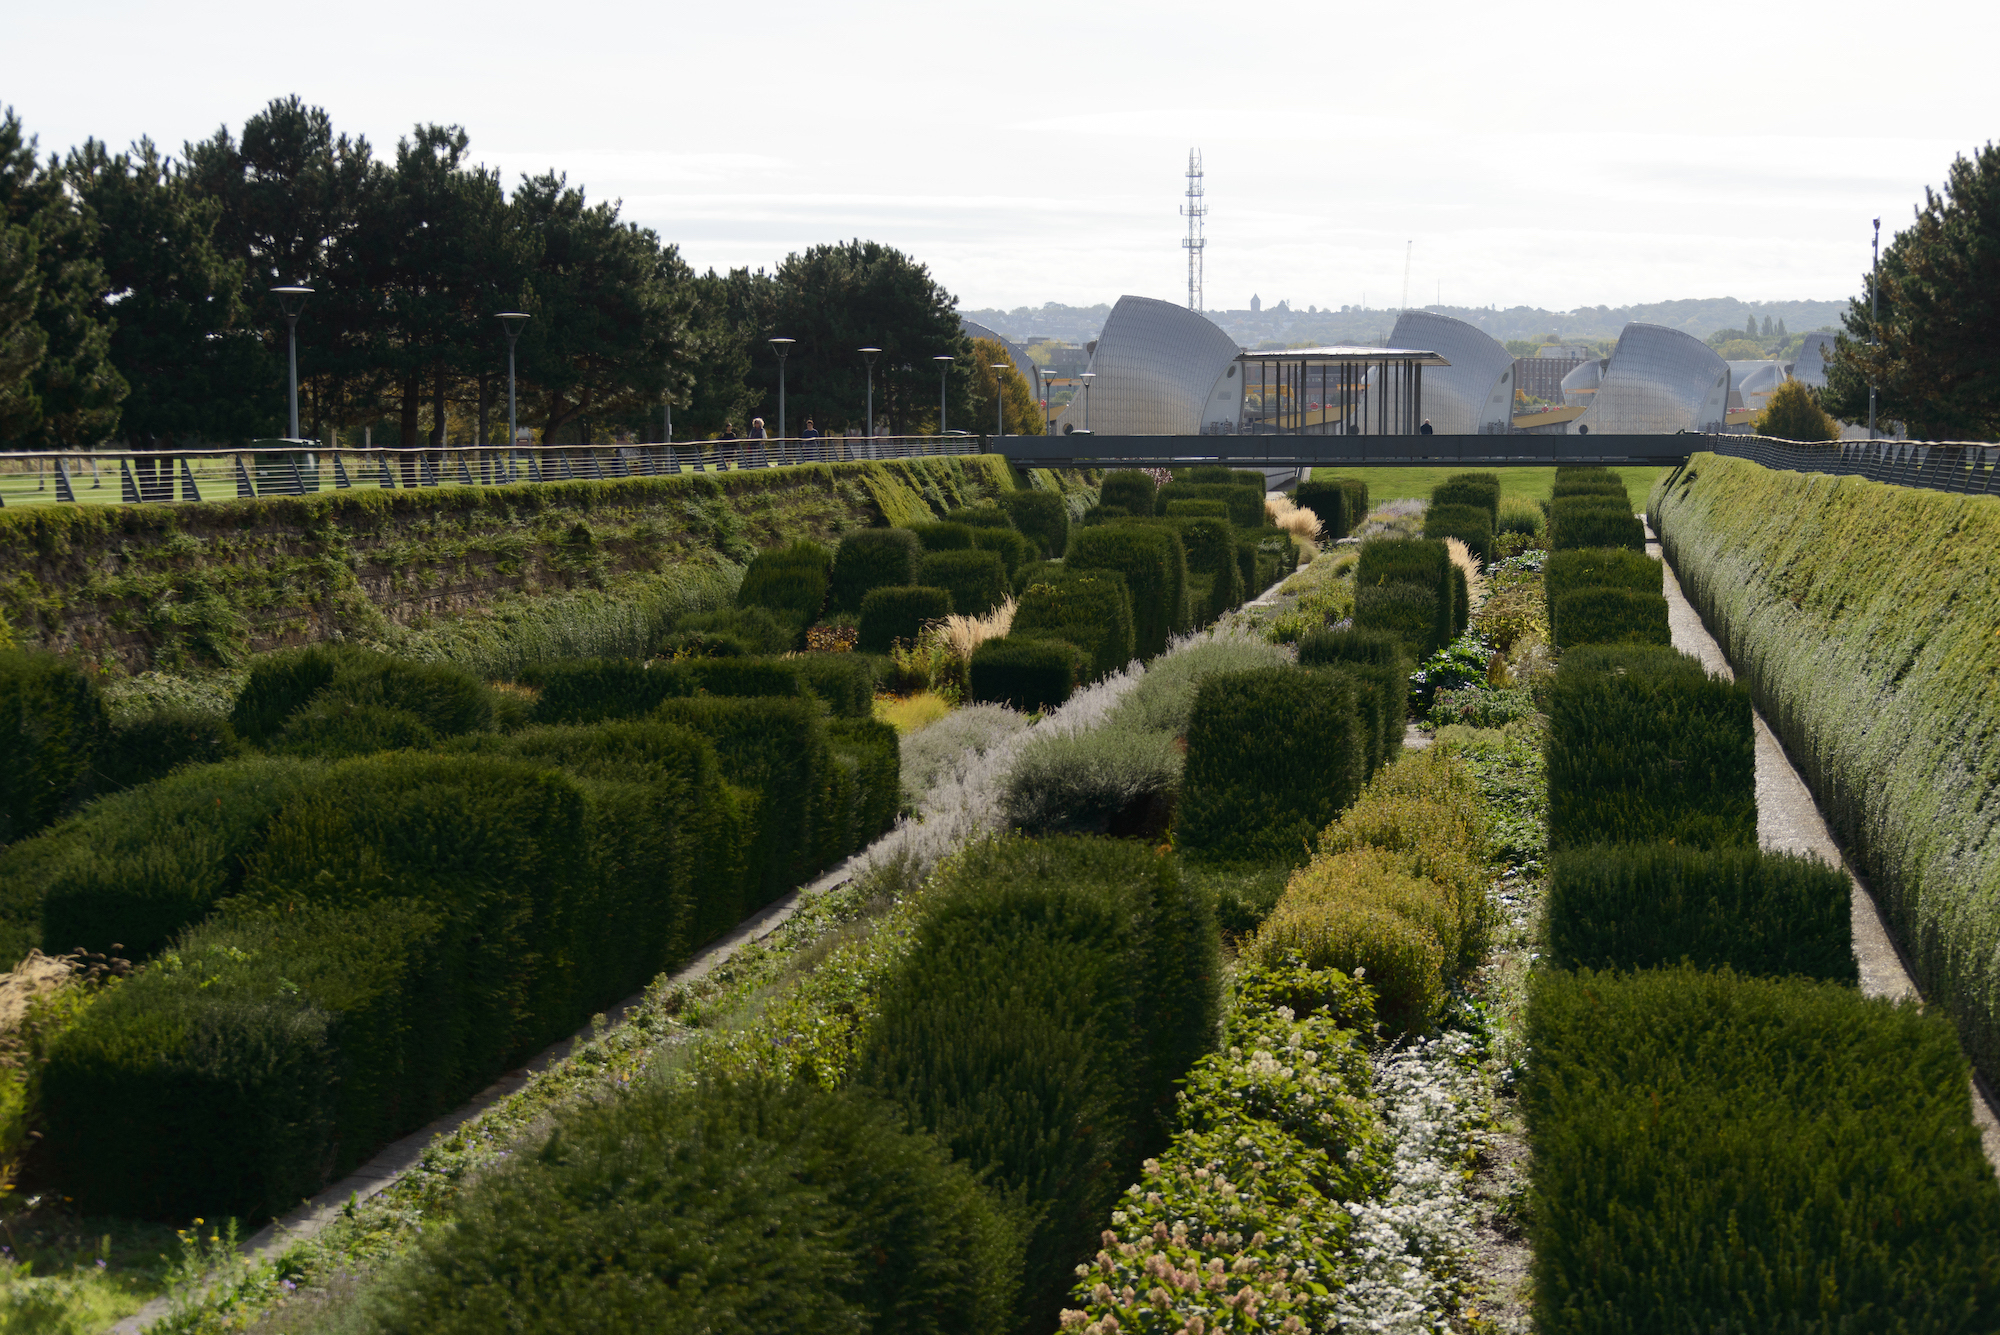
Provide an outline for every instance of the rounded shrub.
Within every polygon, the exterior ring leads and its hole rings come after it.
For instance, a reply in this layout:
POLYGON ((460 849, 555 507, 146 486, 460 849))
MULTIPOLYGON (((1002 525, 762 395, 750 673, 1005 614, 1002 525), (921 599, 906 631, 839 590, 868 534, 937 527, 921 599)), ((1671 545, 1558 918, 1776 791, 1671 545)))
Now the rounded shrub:
POLYGON ((440 735, 413 712, 384 705, 322 696, 292 716, 266 749, 272 753, 321 760, 337 760, 382 751, 435 746, 440 735))
POLYGON ((1011 582, 1019 569, 1033 558, 1035 547, 1031 541, 1013 530, 994 527, 972 529, 975 549, 997 553, 1002 559, 1007 579, 1011 582))
POLYGON ((261 655, 252 662, 246 683, 236 699, 230 720, 235 733, 245 741, 259 746, 277 736, 288 718, 344 670, 379 662, 381 655, 346 644, 320 643, 261 655))
POLYGON ((915 583, 923 547, 916 534, 907 529, 873 528, 853 531, 843 536, 835 555, 830 594, 831 605, 838 610, 859 613, 864 596, 872 589, 887 586, 903 586, 915 583))
POLYGON ((110 735, 110 717, 97 685, 76 663, 38 650, 0 649, 0 845, 36 832, 79 804, 91 793, 94 761, 110 735))
POLYGON ((1119 572, 1125 580, 1133 605, 1135 652, 1144 659, 1163 653, 1170 636, 1186 624, 1186 554, 1177 533, 1156 526, 1118 523, 1073 531, 1064 564, 1069 570, 1106 569, 1119 572))
POLYGON ((1313 969, 1333 969, 1360 976, 1374 989, 1378 1017, 1390 1032, 1426 1031, 1440 1015, 1448 992, 1445 980, 1446 945, 1424 923, 1442 918, 1435 908, 1437 888, 1421 878, 1397 873, 1390 863, 1377 871, 1376 878, 1353 887, 1352 894, 1300 895, 1288 890, 1242 952, 1247 962, 1269 968, 1294 958, 1313 969))
POLYGON ((1046 575, 1021 588, 1009 638, 1042 636, 1062 639, 1083 649, 1089 658, 1089 676, 1094 679, 1119 670, 1131 661, 1135 649, 1131 599, 1121 572, 1092 568, 1073 572, 1052 565, 1046 575))
POLYGON ((941 588, 917 585, 875 588, 863 600, 857 635, 857 648, 868 653, 887 653, 896 641, 915 640, 926 624, 951 615, 954 609, 951 592, 941 588))
POLYGON ((946 512, 943 522, 975 529, 1014 529, 1016 525, 1010 511, 998 504, 969 507, 955 507, 946 512))
POLYGON ((974 651, 969 664, 969 688, 972 701, 1006 704, 1022 712, 1049 711, 1066 701, 1089 670, 1089 658, 1081 648, 1064 639, 1010 636, 983 641, 974 651))
POLYGON ((974 530, 968 526, 952 523, 934 523, 911 524, 908 530, 916 534, 926 553, 969 550, 974 547, 974 530))
POLYGON ((1120 469, 1107 472, 1099 488, 1099 503, 1103 506, 1115 506, 1133 514, 1149 514, 1153 512, 1157 487, 1151 475, 1141 470, 1133 469, 1120 469))
POLYGON ((809 623, 818 618, 826 602, 833 566, 833 553, 819 544, 803 539, 783 548, 759 553, 749 564, 737 593, 738 607, 768 607, 809 623))
POLYGON ((94 763, 97 787, 102 791, 113 791, 151 782, 187 765, 215 763, 235 757, 243 750, 226 716, 181 706, 163 705, 140 714, 114 721, 94 763))
POLYGON ((1011 515, 1016 529, 1036 543, 1044 557, 1058 557, 1066 549, 1069 526, 1069 512, 1063 498, 1056 493, 1039 490, 1019 490, 1000 493, 999 502, 1011 515))
POLYGON ((922 585, 949 591, 953 613, 969 616, 983 616, 1007 598, 1010 588, 1004 562, 999 553, 975 549, 929 552, 921 563, 919 580, 922 585))

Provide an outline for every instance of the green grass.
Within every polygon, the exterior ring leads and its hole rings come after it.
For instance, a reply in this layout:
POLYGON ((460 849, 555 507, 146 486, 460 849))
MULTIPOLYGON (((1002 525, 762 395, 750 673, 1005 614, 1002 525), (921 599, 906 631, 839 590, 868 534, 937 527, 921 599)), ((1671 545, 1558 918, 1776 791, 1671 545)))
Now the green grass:
MULTIPOLYGON (((1376 506, 1387 500, 1410 498, 1428 499, 1434 486, 1467 469, 1456 466, 1437 467, 1338 467, 1313 469, 1312 480, 1323 481, 1345 476, 1359 477, 1368 483, 1370 503, 1376 506)), ((1555 470, 1554 466, 1518 467, 1490 467, 1501 481, 1501 501, 1516 497, 1532 500, 1548 498, 1553 488, 1555 470)), ((1657 479, 1671 470, 1646 466, 1611 469, 1624 481, 1636 510, 1642 503, 1657 479)))

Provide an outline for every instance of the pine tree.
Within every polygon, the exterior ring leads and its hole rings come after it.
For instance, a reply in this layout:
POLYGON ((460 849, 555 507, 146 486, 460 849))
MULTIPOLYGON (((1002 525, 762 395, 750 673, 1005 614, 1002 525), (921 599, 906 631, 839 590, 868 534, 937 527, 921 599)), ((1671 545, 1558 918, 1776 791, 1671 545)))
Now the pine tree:
POLYGON ((1776 337, 1781 340, 1788 340, 1789 336, 1783 319, 1781 316, 1776 323, 1776 337))
POLYGON ((39 364, 48 339, 34 319, 40 285, 34 236, 26 227, 0 223, 0 447, 16 447, 41 424, 40 401, 33 391, 32 374, 39 364))

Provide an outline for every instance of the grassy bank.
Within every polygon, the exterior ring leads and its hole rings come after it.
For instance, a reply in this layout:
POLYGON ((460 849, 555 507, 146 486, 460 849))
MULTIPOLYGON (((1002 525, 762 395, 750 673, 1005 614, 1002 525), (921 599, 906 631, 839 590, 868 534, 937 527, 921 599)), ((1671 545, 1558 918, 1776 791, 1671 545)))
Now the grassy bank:
MULTIPOLYGON (((1428 499, 1434 487, 1465 470, 1461 466, 1436 467, 1360 467, 1314 468, 1312 477, 1315 481, 1357 476, 1368 483, 1371 503, 1410 498, 1428 499)), ((1516 498, 1533 502, 1547 498, 1552 490, 1557 469, 1550 467, 1502 467, 1491 470, 1501 479, 1501 501, 1516 498)), ((1624 481, 1632 497, 1641 497, 1669 470, 1650 466, 1609 469, 1624 481)))

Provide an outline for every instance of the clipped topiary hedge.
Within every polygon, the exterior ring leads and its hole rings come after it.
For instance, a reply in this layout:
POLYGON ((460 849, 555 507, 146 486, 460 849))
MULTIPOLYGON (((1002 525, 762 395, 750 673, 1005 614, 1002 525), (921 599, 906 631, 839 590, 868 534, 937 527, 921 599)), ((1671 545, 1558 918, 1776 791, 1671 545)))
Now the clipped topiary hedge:
POLYGON ((282 731, 288 719, 346 668, 362 666, 377 661, 380 656, 350 645, 323 643, 261 655, 253 661, 247 678, 236 698, 230 720, 234 731, 243 740, 260 746, 282 731))
POLYGON ((1447 506, 1470 506, 1486 512, 1491 530, 1498 531, 1501 484, 1496 473, 1456 473, 1434 487, 1430 497, 1431 508, 1447 506))
POLYGON ((1567 550, 1550 553, 1543 566, 1543 580, 1546 596, 1551 600, 1576 589, 1606 587, 1625 588, 1636 592, 1659 594, 1663 591, 1664 573, 1662 560, 1631 549, 1601 548, 1567 550))
POLYGON ((863 598, 857 633, 857 647, 866 653, 887 653, 896 642, 916 639, 925 624, 951 615, 955 609, 952 595, 947 589, 920 585, 875 587, 863 598))
POLYGON ((1148 659, 1164 651, 1170 635, 1185 625, 1186 556, 1177 533, 1151 525, 1116 524, 1073 530, 1065 560, 1067 570, 1104 569, 1121 573, 1132 598, 1135 654, 1148 659))
POLYGON ((1354 682, 1335 672, 1281 667, 1214 674, 1201 683, 1188 727, 1186 769, 1176 823, 1177 844, 1198 856, 1214 860, 1305 860, 1313 839, 1361 789, 1377 729, 1364 727, 1357 713, 1354 682))
POLYGON ((1698 661, 1669 648, 1646 646, 1583 646, 1565 655, 1549 692, 1547 744, 1551 849, 1605 843, 1673 842, 1696 847, 1755 846, 1757 839, 1753 726, 1750 694, 1744 685, 1708 675, 1698 661))
POLYGON ((226 716, 180 706, 166 705, 114 721, 94 760, 95 786, 101 791, 116 791, 160 779, 182 766, 219 763, 241 754, 242 748, 226 716))
POLYGON ((2000 1327, 2000 1280, 1991 1240, 2000 1235, 2000 1195, 1969 1116, 1966 1066, 1948 1022, 1933 1010, 1866 999, 1846 985, 1758 979, 1685 968, 1613 973, 1542 971, 1533 978, 1525 1043, 1532 1054, 1522 1100, 1534 1157, 1530 1221, 1536 1330, 1552 1335, 1651 1330, 1986 1330, 2000 1327))
POLYGON ((1083 649, 1065 639, 1048 637, 1010 636, 985 640, 973 651, 968 670, 969 691, 972 701, 1007 704, 1022 712, 1050 711, 1064 702, 1090 673, 1090 659, 1083 649))
POLYGON ((825 605, 832 575, 834 553, 818 543, 801 540, 788 546, 759 553, 747 567, 736 597, 738 607, 763 607, 786 613, 807 625, 818 618, 825 605))
POLYGON ((866 594, 877 587, 914 585, 923 548, 916 534, 907 529, 860 529, 843 536, 835 556, 830 593, 833 608, 858 614, 866 594))
POLYGON ((1448 642, 1441 633, 1450 620, 1449 602, 1442 603, 1435 585, 1398 581, 1356 586, 1353 625, 1361 631, 1394 636, 1404 655, 1414 660, 1428 657, 1448 642))
POLYGON ((973 529, 992 529, 1011 530, 1016 526, 1009 510, 1002 504, 960 507, 949 509, 944 516, 944 523, 961 525, 973 529))
POLYGON ((1625 588, 1583 588, 1573 589, 1549 599, 1551 634, 1557 648, 1563 650, 1586 644, 1637 644, 1671 646, 1668 605, 1662 593, 1640 592, 1625 588))
MULTIPOLYGON (((1356 571, 1356 628, 1390 630, 1402 635, 1420 661, 1452 641, 1456 632, 1458 599, 1451 560, 1442 541, 1425 539, 1378 539, 1363 543, 1356 571), (1434 593, 1433 624, 1420 641, 1413 610, 1406 606, 1384 614, 1390 620, 1363 619, 1363 590, 1380 590, 1397 583, 1414 585, 1434 593)), ((1410 600, 1405 596, 1397 600, 1407 604, 1410 600)))
POLYGON ((1051 636, 1076 645, 1089 656, 1089 677, 1098 679, 1127 665, 1134 655, 1134 635, 1131 599, 1122 574, 1116 570, 1086 569, 1070 572, 1057 565, 1048 575, 1022 588, 1008 638, 1051 636))
POLYGON ((917 536, 926 553, 969 550, 974 547, 974 528, 954 523, 932 522, 911 524, 908 529, 917 536))
POLYGON ((1298 661, 1302 667, 1322 666, 1338 662, 1350 662, 1377 666, 1414 668, 1414 662, 1407 657, 1406 642, 1392 632, 1358 629, 1324 630, 1311 633, 1300 640, 1298 647, 1298 661))
POLYGON ((1851 886, 1845 873, 1812 858, 1748 848, 1701 850, 1663 844, 1593 846, 1557 854, 1553 862, 1547 911, 1550 958, 1555 967, 1617 970, 1669 966, 1685 961, 1702 968, 1728 967, 1740 973, 1858 982, 1858 966, 1852 951, 1851 886))
POLYGON ((1119 469, 1105 473, 1099 492, 1099 505, 1118 507, 1131 514, 1150 514, 1154 511, 1157 489, 1153 478, 1145 471, 1134 469, 1119 469))
POLYGON ((1321 541, 1334 541, 1347 536, 1359 517, 1349 509, 1348 490, 1341 482, 1309 481, 1298 482, 1289 492, 1293 501, 1299 507, 1313 511, 1320 523, 1319 536, 1321 541))
POLYGON ((1491 562, 1493 543, 1493 519, 1483 506, 1456 504, 1440 504, 1434 501, 1425 513, 1423 533, 1426 539, 1458 538, 1483 565, 1491 562))
POLYGON ((1264 489, 1235 483, 1207 484, 1173 481, 1160 488, 1155 499, 1153 513, 1164 516, 1167 505, 1177 500, 1220 500, 1227 506, 1228 519, 1241 528, 1257 528, 1265 522, 1264 489))
POLYGON ((921 585, 946 590, 950 594, 953 613, 969 616, 984 616, 1006 599, 1010 588, 1004 561, 997 552, 974 549, 929 552, 921 563, 919 578, 921 585))
POLYGON ((1171 499, 1166 504, 1165 514, 1171 518, 1228 518, 1228 506, 1220 500, 1171 499))
POLYGON ((1019 569, 1034 558, 1035 546, 1029 539, 1011 529, 982 527, 972 529, 975 548, 999 555, 1003 561, 1006 579, 1012 581, 1019 569))
POLYGON ((1632 512, 1630 502, 1606 497, 1571 496, 1553 500, 1550 511, 1549 538, 1551 551, 1587 548, 1624 548, 1643 553, 1645 544, 1644 525, 1632 512))
POLYGON ((798 675, 808 689, 825 701, 836 718, 861 719, 872 718, 876 678, 873 664, 859 653, 815 652, 784 660, 798 675))
POLYGON ((999 493, 999 503, 1011 515, 1016 529, 1038 545, 1043 556, 1054 557, 1062 553, 1067 545, 1069 526, 1069 509, 1060 495, 1034 489, 999 493))

